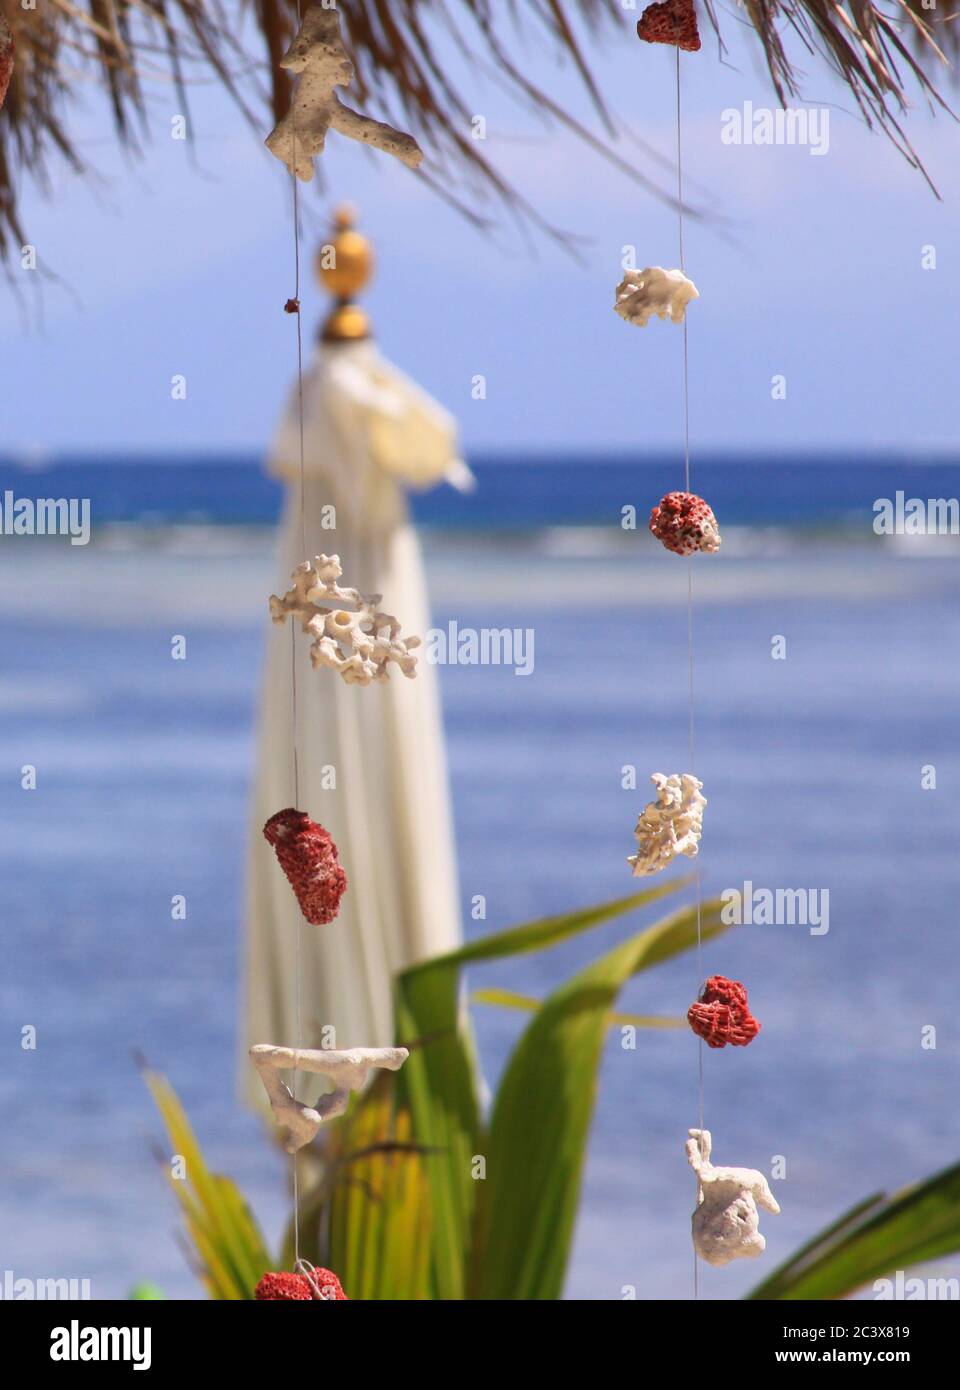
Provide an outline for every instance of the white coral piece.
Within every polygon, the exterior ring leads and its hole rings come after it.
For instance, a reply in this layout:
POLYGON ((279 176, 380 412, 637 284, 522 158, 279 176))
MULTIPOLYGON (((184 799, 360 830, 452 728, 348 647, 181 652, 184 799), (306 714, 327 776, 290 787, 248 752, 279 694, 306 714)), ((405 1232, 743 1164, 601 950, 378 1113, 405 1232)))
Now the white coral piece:
POLYGON ((639 846, 635 855, 628 857, 634 876, 652 875, 662 870, 678 855, 693 857, 697 855, 701 836, 703 808, 708 803, 701 793, 702 783, 691 774, 675 774, 668 776, 655 772, 651 777, 657 792, 656 800, 648 804, 639 817, 635 831, 639 846))
POLYGON ((398 1071, 409 1055, 406 1048, 358 1048, 345 1051, 296 1049, 260 1043, 250 1048, 250 1056, 261 1078, 277 1122, 289 1131, 284 1148, 292 1154, 313 1139, 324 1121, 343 1113, 347 1107, 350 1092, 359 1090, 365 1085, 370 1069, 375 1067, 398 1071), (309 1107, 294 1099, 290 1090, 277 1074, 279 1070, 297 1070, 322 1075, 334 1081, 335 1089, 319 1099, 315 1107, 309 1107))
POLYGON ((348 684, 369 685, 372 681, 387 682, 389 663, 395 662, 407 677, 415 677, 417 660, 410 652, 422 643, 418 636, 400 638, 400 623, 396 618, 379 610, 382 595, 365 596, 353 588, 342 588, 337 582, 342 575, 339 556, 319 555, 311 562, 303 561, 292 575, 293 587, 282 597, 270 595, 270 610, 274 623, 283 624, 289 615, 299 619, 303 630, 312 637, 311 660, 315 669, 325 666, 337 670, 348 684))
POLYGON ((299 31, 279 64, 298 76, 289 110, 266 139, 267 148, 301 180, 308 181, 313 177, 313 156, 323 153, 327 129, 333 129, 350 138, 375 147, 399 159, 410 168, 417 168, 424 155, 413 137, 355 111, 341 103, 336 88, 349 86, 355 75, 340 34, 339 11, 316 0, 303 15, 299 31))
POLYGON ((710 1265, 723 1266, 737 1258, 755 1258, 764 1251, 766 1242, 759 1230, 759 1207, 778 1215, 780 1208, 762 1172, 745 1168, 715 1167, 710 1161, 712 1144, 710 1131, 690 1128, 686 1147, 687 1159, 697 1176, 698 1184, 697 1206, 692 1218, 693 1243, 698 1256, 710 1265))
POLYGON ((627 270, 616 291, 615 310, 626 322, 645 327, 651 316, 655 314, 661 319, 670 318, 675 324, 684 321, 686 305, 700 295, 694 283, 680 270, 651 266, 639 271, 627 270))

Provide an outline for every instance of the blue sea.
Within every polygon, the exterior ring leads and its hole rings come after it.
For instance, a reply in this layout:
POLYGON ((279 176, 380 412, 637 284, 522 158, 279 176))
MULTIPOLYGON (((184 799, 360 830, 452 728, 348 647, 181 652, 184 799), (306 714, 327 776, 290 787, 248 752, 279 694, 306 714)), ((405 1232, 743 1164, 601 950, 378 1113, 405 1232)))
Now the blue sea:
MULTIPOLYGON (((273 1242, 288 1215, 287 1165, 237 1098, 237 1029, 244 848, 255 713, 280 494, 253 458, 11 459, 0 462, 0 495, 90 497, 94 535, 84 548, 60 538, 0 536, 0 878, 3 894, 0 988, 0 1267, 20 1276, 90 1278, 95 1297, 120 1298, 145 1278, 179 1299, 203 1296, 179 1245, 177 1212, 157 1156, 163 1134, 136 1067, 139 1053, 176 1085, 212 1164, 239 1181, 273 1242), (171 634, 188 634, 189 660, 169 661, 171 634), (171 894, 187 895, 188 920, 170 920, 171 894), (24 766, 37 768, 36 791, 20 789, 24 766)), ((958 496, 960 458, 846 456, 693 459, 693 486, 713 503, 725 537, 722 551, 694 565, 696 765, 708 799, 700 864, 706 896, 740 885, 829 890, 829 931, 816 936, 803 926, 740 926, 705 948, 704 970, 745 980, 763 1032, 749 1049, 705 1053, 705 1116, 718 1162, 786 1170, 774 1186, 783 1214, 763 1217, 765 1259, 700 1271, 702 1298, 738 1298, 807 1238, 869 1192, 909 1183, 959 1159, 956 905, 960 892, 960 537, 876 536, 871 522, 877 498, 958 496)), ((522 679, 506 667, 441 667, 467 931, 474 934, 631 891, 626 859, 652 770, 677 771, 687 762, 687 566, 658 547, 644 529, 649 506, 683 479, 677 458, 471 458, 479 488, 465 499, 444 488, 417 499, 436 623, 532 629, 536 668, 522 679), (473 923, 466 905, 482 891, 488 920, 473 923), (636 508, 637 530, 622 529, 623 508, 636 508), (637 789, 623 788, 623 768, 636 767, 637 789)), ((567 1296, 580 1299, 691 1298, 693 1181, 682 1148, 698 1110, 697 1041, 686 1031, 641 1033, 636 1051, 607 1043, 567 1296)), ((478 968, 468 982, 540 996, 650 917, 619 921, 544 954, 478 968)), ((683 1015, 700 983, 692 954, 636 978, 620 1000, 624 1011, 683 1015)), ((493 1085, 524 1022, 521 1015, 475 1006, 484 1071, 493 1085)), ((957 1277, 960 1261, 946 1260, 935 1273, 957 1277)))
MULTIPOLYGON (((99 523, 255 525, 273 524, 280 514, 281 486, 266 476, 259 456, 204 456, 176 458, 112 455, 103 460, 82 456, 0 458, 0 480, 18 496, 31 496, 41 483, 40 496, 77 496, 81 481, 99 523)), ((443 486, 412 498, 415 517, 424 526, 443 529, 509 531, 558 526, 619 527, 622 507, 635 504, 643 516, 663 493, 682 485, 682 467, 673 455, 630 457, 496 455, 469 460, 481 484, 475 493, 465 496, 443 486)), ((844 453, 769 457, 711 456, 694 460, 697 486, 709 498, 717 516, 735 525, 807 528, 849 524, 856 529, 877 496, 891 497, 909 481, 910 495, 937 496, 960 468, 960 457, 891 454, 880 457, 844 453)))

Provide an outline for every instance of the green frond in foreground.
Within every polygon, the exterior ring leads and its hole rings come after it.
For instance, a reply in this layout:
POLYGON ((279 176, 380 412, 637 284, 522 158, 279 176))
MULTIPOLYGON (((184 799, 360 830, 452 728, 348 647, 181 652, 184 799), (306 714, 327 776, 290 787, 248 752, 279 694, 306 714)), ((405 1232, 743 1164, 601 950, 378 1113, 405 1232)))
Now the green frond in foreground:
POLYGON ((201 1277, 211 1297, 220 1300, 252 1300, 255 1287, 264 1272, 276 1267, 267 1250, 259 1228, 239 1190, 229 1178, 211 1173, 176 1093, 164 1077, 148 1069, 144 1078, 165 1126, 171 1149, 171 1157, 182 1161, 183 1178, 176 1177, 168 1167, 167 1178, 180 1206, 201 1277))
MULTIPOLYGON (((300 1203, 300 1250, 310 1261, 336 1269, 349 1298, 367 1300, 550 1300, 562 1298, 577 1212, 604 1047, 611 1025, 671 1027, 677 1019, 617 1013, 618 998, 627 981, 697 944, 697 908, 687 905, 649 927, 634 930, 539 1001, 503 988, 481 990, 480 998, 530 1015, 508 1060, 490 1110, 482 1103, 469 1021, 462 1006, 468 966, 555 947, 644 908, 686 885, 670 879, 638 894, 494 933, 406 971, 396 981, 398 1039, 412 1049, 400 1073, 382 1073, 301 1157, 301 1176, 315 1174, 300 1203)), ((883 1276, 960 1251, 960 1168, 960 1164, 890 1197, 873 1195, 805 1245, 752 1292, 750 1298, 781 1300, 842 1298, 883 1276)), ((145 1075, 185 1181, 167 1172, 186 1224, 193 1261, 213 1299, 248 1299, 266 1268, 292 1268, 292 1239, 275 1262, 235 1184, 209 1171, 181 1106, 166 1080, 150 1071, 145 1075)), ((724 932, 719 899, 702 904, 699 917, 705 942, 724 932)), ((630 1057, 641 1078, 645 1064, 642 1043, 630 1057)), ((643 1209, 630 1215, 642 1231, 643 1209)))
POLYGON ((912 1185, 888 1197, 882 1193, 867 1198, 804 1246, 749 1295, 750 1299, 825 1300, 845 1297, 881 1277, 960 1251, 960 1162, 918 1184, 912 1185))
MULTIPOLYGON (((550 1299, 560 1296, 568 1260, 604 1040, 618 995, 627 979, 696 944, 697 908, 689 907, 634 935, 578 973, 540 1004, 509 1059, 488 1124, 481 1112, 470 1032, 460 1006, 463 969, 471 964, 550 947, 650 904, 684 885, 676 879, 631 896, 494 934, 404 972, 397 981, 397 1040, 418 1045, 396 1081, 397 1089, 412 1118, 414 1139, 431 1152, 426 1162, 433 1202, 433 1297, 440 1298, 550 1299)), ((723 932, 719 901, 702 905, 701 920, 704 941, 723 932)))

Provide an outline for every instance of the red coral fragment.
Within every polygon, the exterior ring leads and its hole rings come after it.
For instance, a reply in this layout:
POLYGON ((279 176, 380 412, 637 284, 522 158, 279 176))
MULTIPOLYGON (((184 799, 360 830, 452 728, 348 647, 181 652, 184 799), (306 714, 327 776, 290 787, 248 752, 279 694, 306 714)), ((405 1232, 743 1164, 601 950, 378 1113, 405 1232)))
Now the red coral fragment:
POLYGON ((638 35, 643 41, 672 45, 686 51, 699 51, 701 43, 693 0, 663 0, 663 3, 653 3, 645 9, 637 26, 638 35))
POLYGON ((337 1301, 348 1301, 338 1278, 332 1271, 319 1267, 313 1267, 311 1279, 302 1273, 274 1272, 265 1273, 257 1284, 254 1297, 258 1301, 309 1301, 314 1300, 337 1301))
POLYGON ((306 1278, 300 1274, 284 1272, 266 1272, 256 1286, 254 1297, 258 1301, 311 1301, 312 1291, 306 1278))
POLYGON ((756 1036, 762 1026, 749 1010, 747 992, 742 983, 720 976, 713 976, 707 980, 698 1001, 690 1007, 687 1017, 692 1030, 712 1048, 721 1048, 727 1045, 747 1046, 756 1036))
POLYGON ((264 826, 263 835, 274 848, 279 862, 292 887, 307 921, 315 925, 327 924, 336 918, 347 883, 346 875, 339 862, 337 848, 330 834, 305 813, 292 808, 287 808, 271 817, 264 826))
POLYGON ((649 530, 666 548, 679 555, 690 555, 696 552, 713 553, 719 549, 721 542, 717 520, 710 506, 704 499, 693 493, 677 491, 667 494, 652 511, 649 523, 649 530))

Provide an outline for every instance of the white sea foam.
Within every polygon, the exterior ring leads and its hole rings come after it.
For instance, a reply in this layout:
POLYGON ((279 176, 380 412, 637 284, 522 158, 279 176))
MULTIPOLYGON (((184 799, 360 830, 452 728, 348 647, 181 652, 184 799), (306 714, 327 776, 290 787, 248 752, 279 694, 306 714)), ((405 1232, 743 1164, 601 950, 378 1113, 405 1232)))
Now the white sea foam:
MULTIPOLYGON (((275 535, 272 529, 201 526, 149 527, 117 526, 103 529, 91 545, 78 552, 42 544, 0 550, 0 619, 46 620, 51 592, 56 592, 58 618, 88 627, 102 624, 110 608, 112 626, 154 622, 217 622, 240 626, 263 622, 266 596, 275 585, 275 535), (149 583, 144 583, 144 554, 149 555, 149 583)), ((646 533, 623 533, 617 528, 553 528, 521 533, 470 533, 424 530, 422 538, 434 607, 448 611, 469 606, 501 611, 579 609, 599 604, 635 609, 687 604, 687 567, 683 560, 665 554, 646 533)), ((750 529, 725 527, 723 551, 694 561, 694 598, 699 606, 791 598, 873 600, 880 598, 918 598, 947 591, 955 585, 956 542, 953 538, 873 537, 856 545, 848 536, 817 536, 775 528, 750 529), (920 568, 908 562, 921 555, 930 561, 920 568)))

